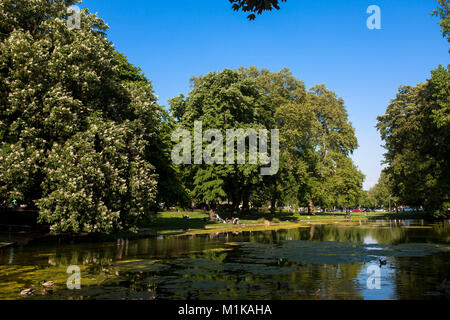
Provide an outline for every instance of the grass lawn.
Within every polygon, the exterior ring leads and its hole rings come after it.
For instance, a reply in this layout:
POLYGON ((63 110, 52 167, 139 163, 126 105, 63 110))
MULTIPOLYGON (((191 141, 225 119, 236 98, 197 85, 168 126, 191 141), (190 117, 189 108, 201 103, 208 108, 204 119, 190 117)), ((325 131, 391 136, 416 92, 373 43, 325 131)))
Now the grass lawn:
MULTIPOLYGON (((287 228, 306 226, 310 223, 356 222, 354 221, 402 219, 421 219, 425 216, 420 213, 390 213, 382 212, 360 213, 351 212, 351 221, 348 220, 345 213, 321 213, 311 216, 304 214, 284 212, 277 212, 274 216, 267 212, 240 214, 238 215, 242 225, 240 226, 209 221, 209 216, 207 212, 200 212, 160 212, 152 222, 144 226, 144 230, 149 234, 184 234, 202 233, 251 230, 262 229, 260 230, 287 228), (265 220, 270 221, 270 226, 264 225, 265 220), (189 215, 190 219, 182 219, 185 214, 189 215)), ((221 218, 231 218, 232 214, 228 216, 222 216, 221 218)))

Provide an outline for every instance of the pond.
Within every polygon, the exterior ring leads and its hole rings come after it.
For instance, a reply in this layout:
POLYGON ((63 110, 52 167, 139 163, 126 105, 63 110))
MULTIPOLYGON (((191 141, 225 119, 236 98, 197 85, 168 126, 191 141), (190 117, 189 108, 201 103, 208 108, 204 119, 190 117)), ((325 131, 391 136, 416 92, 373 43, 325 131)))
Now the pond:
POLYGON ((0 299, 212 299, 216 300, 247 299, 253 300, 346 299, 448 299, 450 295, 444 288, 450 277, 450 221, 427 223, 423 221, 403 221, 395 220, 308 226, 288 230, 223 233, 187 236, 168 236, 136 240, 121 239, 116 242, 100 243, 28 245, 0 250, 0 299), (78 275, 66 273, 71 265, 79 269, 80 289, 68 289, 67 281, 78 275), (19 294, 20 288, 35 288, 34 295, 23 297, 19 294), (40 283, 44 280, 56 282, 53 290, 44 290, 40 283))

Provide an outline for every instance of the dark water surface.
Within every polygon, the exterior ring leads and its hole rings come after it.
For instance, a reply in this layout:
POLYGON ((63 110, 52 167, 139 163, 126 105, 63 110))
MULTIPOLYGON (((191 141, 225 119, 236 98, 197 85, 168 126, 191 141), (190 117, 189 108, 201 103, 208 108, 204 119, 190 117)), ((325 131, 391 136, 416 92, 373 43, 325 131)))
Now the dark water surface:
POLYGON ((0 250, 0 299, 214 299, 218 300, 243 299, 448 299, 450 295, 444 288, 445 279, 450 280, 450 222, 426 223, 422 221, 379 221, 347 224, 319 225, 287 230, 213 234, 197 236, 171 236, 137 240, 121 240, 109 243, 31 245, 0 250), (80 267, 81 289, 68 290, 67 281, 71 274, 67 274, 67 268, 74 265, 80 267), (379 289, 370 289, 367 282, 376 283, 371 277, 377 266, 381 274, 379 289), (53 292, 42 291, 41 280, 56 281, 53 292), (19 293, 20 288, 35 288, 34 296, 22 297, 19 293), (386 265, 379 265, 379 259, 386 260, 386 265))

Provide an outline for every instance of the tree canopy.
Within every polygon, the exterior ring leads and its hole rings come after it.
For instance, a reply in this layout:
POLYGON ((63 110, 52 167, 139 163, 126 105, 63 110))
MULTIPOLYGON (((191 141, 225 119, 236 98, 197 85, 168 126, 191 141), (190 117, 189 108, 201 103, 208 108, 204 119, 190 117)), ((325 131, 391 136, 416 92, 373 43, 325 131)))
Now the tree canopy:
POLYGON ((369 190, 369 198, 373 207, 380 208, 388 208, 392 205, 397 208, 400 203, 398 197, 394 196, 394 184, 391 176, 384 170, 383 170, 378 181, 376 185, 369 190))
POLYGON ((296 192, 298 201, 303 204, 307 203, 309 212, 314 212, 314 203, 330 208, 337 207, 347 208, 358 205, 358 201, 362 188, 364 177, 354 165, 349 157, 357 147, 357 142, 352 125, 348 120, 348 116, 344 105, 344 101, 322 85, 318 85, 312 88, 302 96, 277 109, 277 119, 281 125, 283 150, 286 154, 286 160, 290 168, 290 173, 296 182, 293 187, 296 192))
MULTIPOLYGON (((410 86, 401 86, 396 97, 386 109, 386 114, 379 117, 377 127, 385 144, 385 162, 388 166, 384 171, 378 184, 373 191, 383 197, 387 195, 394 198, 396 202, 416 207, 423 206, 425 211, 436 216, 448 215, 450 206, 450 173, 449 166, 450 150, 448 144, 450 136, 450 76, 449 69, 440 65, 437 69, 431 71, 431 77, 425 82, 414 87, 410 86)), ((450 43, 450 21, 449 16, 450 2, 446 0, 437 0, 439 7, 431 14, 441 18, 440 24, 443 35, 450 43)))
POLYGON ((437 0, 439 7, 435 10, 433 11, 432 15, 435 16, 439 17, 441 19, 439 23, 442 33, 445 38, 446 36, 449 43, 450 41, 450 18, 449 14, 450 10, 450 0, 437 0))
MULTIPOLYGON (((290 71, 285 69, 275 73, 265 69, 259 70, 254 67, 226 70, 192 79, 193 88, 187 97, 180 95, 170 101, 172 113, 178 119, 180 126, 193 130, 194 121, 203 121, 204 129, 219 128, 224 136, 226 129, 238 128, 253 129, 280 129, 280 162, 279 169, 275 175, 267 176, 259 175, 260 164, 229 165, 220 163, 213 166, 202 164, 184 166, 184 182, 194 199, 201 202, 216 203, 230 201, 235 211, 241 203, 244 208, 248 208, 249 203, 269 203, 272 209, 283 204, 308 206, 314 214, 314 203, 330 208, 336 206, 349 208, 357 205, 362 191, 362 183, 364 178, 348 156, 358 147, 353 127, 349 121, 343 100, 321 85, 306 91, 303 82, 293 77, 290 71)), ((219 149, 220 155, 225 154, 225 149, 219 149)))
POLYGON ((406 86, 400 88, 397 96, 388 107, 385 115, 378 117, 378 123, 377 127, 380 132, 386 148, 385 161, 388 166, 386 170, 394 182, 393 191, 403 203, 413 206, 424 206, 427 211, 437 215, 445 213, 450 206, 449 200, 450 188, 450 172, 449 168, 450 150, 448 143, 450 136, 450 76, 449 69, 439 65, 439 68, 432 71, 431 78, 424 83, 414 87, 406 86))
MULTIPOLYGON (((267 99, 258 88, 255 80, 249 79, 239 72, 230 70, 215 73, 209 73, 204 76, 193 78, 192 83, 193 89, 186 98, 180 96, 170 101, 170 105, 175 115, 180 118, 180 125, 190 130, 194 129, 194 121, 200 121, 204 124, 202 130, 215 129, 220 130, 220 134, 225 137, 227 129, 262 129, 269 128, 273 122, 272 114, 267 99)), ((215 150, 215 157, 218 159, 213 166, 206 164, 185 166, 185 171, 190 180, 185 180, 186 186, 190 189, 193 199, 199 202, 208 202, 214 207, 216 203, 229 199, 233 202, 234 207, 237 208, 243 197, 248 197, 252 185, 257 184, 262 179, 259 173, 260 166, 256 164, 231 165, 221 160, 225 158, 225 150, 222 146, 215 150)))
MULTIPOLYGON (((432 212, 442 212, 449 202, 448 144, 450 120, 449 109, 449 68, 439 67, 427 82, 416 87, 402 87, 377 126, 386 144, 388 168, 374 191, 368 194, 361 189, 364 177, 350 157, 358 145, 343 99, 322 84, 309 89, 287 69, 277 72, 251 67, 234 70, 227 69, 192 78, 190 94, 175 97, 169 101, 169 111, 158 104, 151 81, 106 39, 106 23, 87 9, 82 9, 80 29, 72 29, 67 26, 67 7, 79 2, 58 0, 0 0, 0 197, 9 201, 16 200, 39 209, 39 221, 50 224, 52 232, 113 232, 121 230, 136 230, 139 223, 157 210, 160 205, 206 205, 214 212, 226 202, 233 211, 270 206, 272 213, 283 206, 306 207, 313 215, 317 206, 327 209, 350 208, 369 203, 374 192, 376 200, 396 195, 399 202, 424 206, 432 212), (201 121, 202 131, 215 130, 208 138, 188 142, 194 155, 199 146, 213 163, 174 164, 170 159, 174 146, 173 133, 184 127, 195 137, 194 129, 201 121), (260 158, 250 162, 249 132, 272 132, 280 132, 279 139, 268 135, 268 154, 275 155, 277 165, 271 175, 260 174, 267 165, 260 158), (230 164, 224 161, 229 153, 236 154, 243 144, 245 153, 241 163, 230 164), (230 129, 236 133, 231 145, 220 143, 230 129)), ((276 8, 286 0, 230 0, 235 11, 253 12, 248 18, 276 8)), ((448 9, 448 2, 440 1, 442 7, 448 9)), ((439 14, 445 21, 447 14, 441 10, 439 14)))
POLYGON ((265 11, 272 11, 273 9, 280 10, 279 2, 286 2, 286 0, 229 0, 232 5, 233 10, 237 11, 241 10, 244 12, 253 12, 247 16, 249 20, 255 20, 256 16, 255 14, 261 14, 265 11))
POLYGON ((81 13, 81 29, 69 29, 66 23, 68 6, 77 1, 24 0, 19 2, 3 0, 0 5, 0 197, 38 206, 41 221, 49 223, 54 231, 101 231, 128 230, 136 227, 136 221, 147 215, 155 204, 157 193, 157 178, 151 155, 155 147, 154 141, 160 121, 160 108, 157 104, 151 83, 121 55, 117 53, 105 35, 107 27, 101 19, 84 9, 81 13))

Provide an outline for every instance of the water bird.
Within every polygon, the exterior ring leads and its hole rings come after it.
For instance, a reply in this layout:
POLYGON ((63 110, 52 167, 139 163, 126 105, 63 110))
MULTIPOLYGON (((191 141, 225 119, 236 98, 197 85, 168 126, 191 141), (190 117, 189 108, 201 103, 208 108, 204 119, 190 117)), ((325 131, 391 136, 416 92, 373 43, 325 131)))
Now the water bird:
POLYGON ((289 283, 285 282, 282 283, 278 282, 277 284, 277 288, 278 290, 283 289, 285 289, 289 287, 289 283))
POLYGON ((42 282, 42 286, 47 287, 53 287, 55 283, 54 281, 49 281, 43 280, 42 282))
POLYGON ((261 288, 262 287, 258 285, 248 284, 247 285, 247 290, 250 291, 260 290, 261 288))
POLYGON ((33 294, 34 293, 34 289, 31 288, 27 289, 20 288, 20 292, 19 290, 20 295, 24 296, 28 296, 33 294))
POLYGON ((446 292, 450 291, 450 281, 446 281, 448 280, 446 278, 442 283, 442 287, 446 292))
POLYGON ((200 296, 198 295, 200 294, 194 294, 189 291, 188 290, 187 299, 188 300, 198 300, 200 296))
POLYGON ((49 289, 43 288, 41 292, 42 296, 45 296, 53 294, 53 289, 49 289))
POLYGON ((385 259, 386 260, 379 259, 380 266, 385 265, 387 264, 387 260, 385 259))

